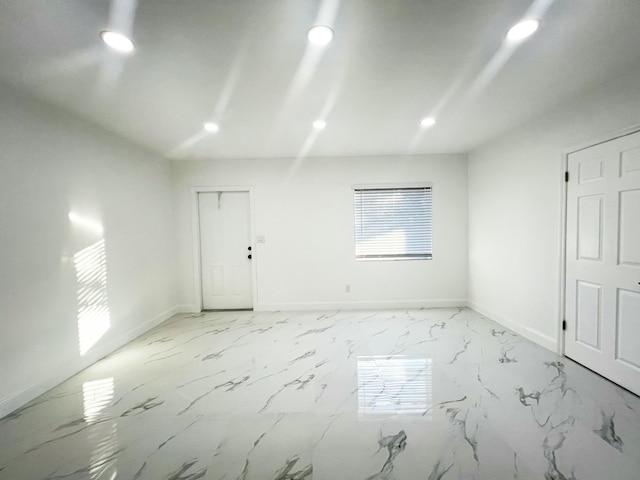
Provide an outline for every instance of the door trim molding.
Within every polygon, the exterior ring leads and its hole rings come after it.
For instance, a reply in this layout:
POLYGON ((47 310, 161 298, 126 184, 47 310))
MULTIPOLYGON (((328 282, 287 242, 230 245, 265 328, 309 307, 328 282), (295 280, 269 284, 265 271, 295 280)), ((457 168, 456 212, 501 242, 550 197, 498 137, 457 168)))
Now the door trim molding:
POLYGON ((640 123, 638 123, 622 129, 596 136, 590 139, 573 145, 562 150, 563 155, 567 156, 570 154, 613 140, 636 133, 640 130, 640 123))
POLYGON ((561 155, 561 164, 562 170, 559 176, 561 184, 561 217, 560 240, 559 289, 560 287, 557 324, 558 335, 557 352, 561 355, 565 356, 565 332, 562 328, 562 324, 566 317, 566 292, 567 226, 568 183, 564 178, 564 172, 568 172, 568 159, 569 155, 594 146, 636 133, 640 131, 640 124, 635 124, 620 130, 600 135, 567 148, 563 149, 561 155))
POLYGON ((198 193, 233 192, 245 192, 249 194, 250 234, 250 242, 252 247, 253 257, 251 262, 252 294, 253 309, 258 303, 257 272, 257 263, 258 259, 255 253, 255 239, 254 196, 253 187, 249 186, 195 186, 191 188, 192 218, 192 238, 194 279, 195 307, 198 312, 203 312, 202 287, 201 263, 200 226, 199 206, 198 197, 198 193))

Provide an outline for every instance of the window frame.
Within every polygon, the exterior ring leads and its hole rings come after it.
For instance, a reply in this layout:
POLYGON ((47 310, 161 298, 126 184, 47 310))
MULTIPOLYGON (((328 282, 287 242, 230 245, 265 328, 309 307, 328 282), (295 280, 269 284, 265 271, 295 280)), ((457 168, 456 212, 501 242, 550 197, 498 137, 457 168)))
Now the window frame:
POLYGON ((429 182, 421 182, 415 183, 407 182, 405 183, 373 184, 356 184, 352 185, 353 199, 354 243, 354 251, 355 261, 359 262, 376 261, 412 261, 433 260, 433 183, 429 182), (430 239, 425 245, 425 252, 422 254, 408 255, 403 257, 402 254, 383 254, 377 255, 373 254, 369 255, 358 254, 358 222, 362 217, 358 217, 357 197, 358 191, 377 190, 414 190, 417 189, 429 190, 429 197, 428 201, 430 210, 427 215, 425 238, 430 239))

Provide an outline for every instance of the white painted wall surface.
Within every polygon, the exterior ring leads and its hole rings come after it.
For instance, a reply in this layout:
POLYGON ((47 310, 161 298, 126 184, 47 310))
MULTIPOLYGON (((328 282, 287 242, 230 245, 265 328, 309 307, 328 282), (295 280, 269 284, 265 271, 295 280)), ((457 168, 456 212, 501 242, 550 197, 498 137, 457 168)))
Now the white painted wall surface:
POLYGON ((255 199, 255 233, 265 237, 265 244, 255 244, 254 266, 257 270, 257 309, 356 308, 443 305, 464 305, 466 301, 467 253, 467 155, 432 155, 416 157, 367 157, 306 159, 297 163, 293 160, 222 160, 173 162, 180 294, 181 302, 196 309, 192 230, 192 187, 219 186, 253 186, 255 199), (400 183, 405 182, 433 182, 433 261, 383 261, 355 262, 354 257, 354 210, 352 185, 371 183, 400 183), (346 284, 351 285, 351 293, 345 293, 346 284))
POLYGON ((565 149, 640 122, 640 70, 636 69, 612 82, 598 86, 570 102, 503 135, 469 154, 469 305, 477 310, 554 350, 558 347, 560 300, 560 281, 562 178, 562 153, 565 149))
POLYGON ((169 163, 60 110, 23 95, 12 87, 0 83, 0 417, 85 367, 167 317, 174 305, 172 201, 169 163), (79 354, 78 319, 78 285, 73 257, 79 251, 101 240, 105 240, 108 305, 111 326, 84 357, 79 354), (79 226, 71 223, 68 216, 71 211, 104 227, 102 236, 95 225, 79 226))

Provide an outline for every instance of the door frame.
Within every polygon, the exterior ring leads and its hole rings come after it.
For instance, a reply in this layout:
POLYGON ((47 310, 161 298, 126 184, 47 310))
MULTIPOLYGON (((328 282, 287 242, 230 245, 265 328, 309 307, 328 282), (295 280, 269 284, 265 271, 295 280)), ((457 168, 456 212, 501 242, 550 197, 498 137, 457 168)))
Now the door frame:
POLYGON ((250 244, 252 248, 251 275, 252 301, 254 311, 258 301, 257 276, 257 267, 256 262, 258 261, 255 250, 255 240, 254 196, 253 187, 247 186, 199 186, 191 188, 192 214, 192 237, 193 253, 195 306, 198 312, 203 312, 202 278, 201 271, 201 256, 200 223, 198 194, 202 193, 233 192, 244 192, 249 194, 250 238, 250 244))
POLYGON ((640 131, 640 124, 635 124, 623 129, 597 136, 591 139, 577 144, 562 150, 561 159, 561 214, 560 263, 559 267, 560 277, 560 285, 557 328, 558 334, 558 342, 557 353, 564 356, 566 336, 562 326, 563 321, 566 319, 566 271, 567 249, 567 230, 568 182, 565 181, 565 174, 568 170, 568 159, 569 155, 594 146, 636 133, 640 131))

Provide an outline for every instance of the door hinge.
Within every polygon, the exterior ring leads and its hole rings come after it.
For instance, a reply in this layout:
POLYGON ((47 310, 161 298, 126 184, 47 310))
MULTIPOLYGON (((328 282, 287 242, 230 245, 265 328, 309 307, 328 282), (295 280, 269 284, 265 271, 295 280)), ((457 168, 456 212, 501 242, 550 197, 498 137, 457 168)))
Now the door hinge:
POLYGON ((562 323, 562 330, 565 331, 566 331, 567 327, 567 323, 566 320, 563 320, 562 323))
POLYGON ((569 180, 569 173, 570 172, 566 171, 564 176, 565 180, 565 182, 568 182, 569 180))

